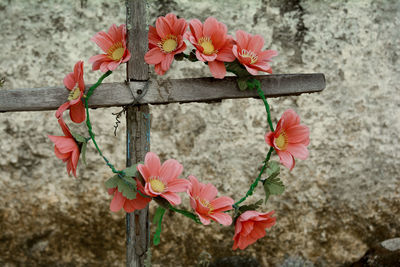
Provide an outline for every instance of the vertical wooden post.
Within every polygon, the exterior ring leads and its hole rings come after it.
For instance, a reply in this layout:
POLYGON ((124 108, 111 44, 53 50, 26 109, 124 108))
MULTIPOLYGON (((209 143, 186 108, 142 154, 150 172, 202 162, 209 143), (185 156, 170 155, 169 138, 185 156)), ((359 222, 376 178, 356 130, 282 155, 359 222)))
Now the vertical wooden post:
MULTIPOLYGON (((144 81, 149 79, 148 66, 144 61, 144 56, 147 50, 148 43, 147 34, 146 5, 146 0, 126 0, 127 21, 126 22, 128 33, 128 48, 131 54, 131 58, 128 63, 127 68, 127 81, 144 81)), ((127 158, 126 165, 130 166, 135 163, 144 160, 145 155, 150 149, 150 114, 148 104, 129 107, 126 114, 127 128, 127 158)), ((144 209, 126 215, 126 267, 135 267, 144 266, 144 262, 149 244, 149 221, 148 206, 144 209)))

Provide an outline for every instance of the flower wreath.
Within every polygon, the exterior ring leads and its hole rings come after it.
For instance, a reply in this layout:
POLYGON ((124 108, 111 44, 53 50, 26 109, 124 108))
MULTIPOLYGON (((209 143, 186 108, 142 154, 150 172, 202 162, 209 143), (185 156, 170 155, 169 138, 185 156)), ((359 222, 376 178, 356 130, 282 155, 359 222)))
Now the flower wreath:
POLYGON ((186 179, 179 179, 184 167, 175 159, 168 159, 162 165, 159 158, 154 152, 148 152, 143 163, 139 163, 123 170, 117 170, 102 153, 96 142, 89 117, 88 100, 104 79, 122 63, 127 62, 131 56, 126 44, 126 25, 112 25, 107 32, 99 32, 91 39, 106 53, 93 56, 88 61, 92 63, 92 70, 99 70, 104 73, 97 82, 84 95, 85 87, 83 76, 83 61, 77 61, 73 71, 65 76, 64 85, 70 92, 67 101, 59 107, 55 114, 64 136, 48 136, 55 145, 55 155, 65 162, 68 174, 72 172, 75 177, 80 154, 84 164, 87 143, 91 140, 99 153, 115 175, 104 183, 109 194, 113 196, 110 205, 110 211, 117 212, 122 208, 128 213, 145 208, 150 201, 155 200, 159 205, 154 216, 157 227, 153 242, 156 246, 160 242, 161 221, 166 209, 182 214, 197 223, 207 225, 214 221, 225 226, 235 225, 233 249, 244 249, 266 235, 265 229, 273 226, 276 222, 273 211, 264 213, 257 211, 262 204, 262 200, 250 205, 239 205, 251 195, 260 182, 264 189, 267 201, 270 195, 281 195, 285 188, 279 177, 280 169, 279 162, 270 160, 272 153, 276 152, 282 165, 292 170, 295 165, 294 157, 304 159, 308 158, 309 128, 301 124, 299 116, 291 109, 285 111, 274 130, 268 103, 262 91, 260 82, 253 77, 258 71, 273 73, 269 64, 272 57, 278 54, 273 50, 262 50, 265 40, 259 35, 252 35, 241 30, 236 31, 236 38, 228 35, 226 25, 211 17, 207 18, 204 23, 196 19, 191 20, 187 31, 188 22, 171 13, 157 18, 155 27, 150 25, 148 35, 149 49, 144 58, 147 64, 154 65, 157 74, 162 75, 168 70, 174 60, 202 61, 207 64, 214 78, 221 79, 225 77, 227 70, 238 76, 238 85, 241 90, 255 89, 264 103, 270 131, 265 134, 265 141, 270 147, 258 176, 251 185, 244 197, 237 201, 227 196, 217 197, 218 191, 214 185, 201 183, 195 176, 191 175, 186 179), (67 109, 73 123, 81 123, 86 120, 89 136, 87 137, 71 132, 63 119, 63 114, 67 109), (182 202, 178 192, 186 192, 190 198, 190 205, 195 212, 176 208, 182 202), (183 53, 187 47, 184 39, 188 40, 195 48, 188 54, 183 53))

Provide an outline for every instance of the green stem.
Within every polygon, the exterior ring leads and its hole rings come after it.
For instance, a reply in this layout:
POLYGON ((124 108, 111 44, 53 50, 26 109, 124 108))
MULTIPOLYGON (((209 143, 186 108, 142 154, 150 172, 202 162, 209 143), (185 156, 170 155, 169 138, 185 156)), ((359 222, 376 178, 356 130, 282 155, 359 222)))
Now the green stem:
POLYGON ((112 73, 112 71, 107 71, 107 72, 103 74, 95 84, 90 87, 85 97, 84 96, 84 101, 86 112, 86 123, 90 137, 94 144, 96 149, 100 155, 104 160, 106 162, 107 166, 109 166, 113 172, 117 174, 121 174, 122 172, 115 169, 115 168, 103 154, 98 145, 95 139, 95 135, 93 132, 91 123, 90 118, 88 105, 88 101, 91 96, 94 92, 94 91, 102 82, 102 81, 112 73))
POLYGON ((201 222, 197 215, 196 215, 193 213, 185 210, 181 210, 176 208, 171 205, 170 204, 168 208, 173 211, 181 214, 191 219, 197 223, 197 224, 201 224, 201 222))
MULTIPOLYGON (((251 79, 247 81, 248 87, 251 89, 256 89, 258 94, 263 101, 264 103, 267 114, 267 118, 270 129, 273 133, 274 129, 272 123, 269 105, 261 88, 261 82, 255 79, 251 79)), ((260 172, 257 178, 256 179, 251 185, 245 196, 233 205, 236 208, 238 208, 238 205, 247 199, 247 197, 252 195, 261 178, 261 177, 265 170, 269 160, 273 151, 273 147, 270 147, 270 148, 260 172)))
POLYGON ((251 185, 245 196, 239 200, 239 201, 234 204, 234 207, 238 207, 239 203, 240 204, 247 199, 247 197, 252 195, 261 178, 261 177, 265 170, 269 160, 273 151, 273 147, 272 146, 269 150, 265 160, 264 159, 264 163, 258 176, 256 179, 251 185))

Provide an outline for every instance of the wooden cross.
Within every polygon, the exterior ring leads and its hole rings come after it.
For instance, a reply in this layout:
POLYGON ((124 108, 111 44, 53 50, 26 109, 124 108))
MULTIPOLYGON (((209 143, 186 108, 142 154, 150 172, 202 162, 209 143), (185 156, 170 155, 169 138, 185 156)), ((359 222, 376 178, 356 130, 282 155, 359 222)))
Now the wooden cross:
MULTIPOLYGON (((150 117, 149 104, 159 104, 197 102, 211 102, 226 99, 259 97, 254 90, 240 91, 237 86, 235 77, 228 77, 221 80, 210 78, 155 80, 149 80, 149 71, 148 66, 144 61, 144 56, 148 49, 146 17, 146 0, 126 0, 126 23, 128 31, 128 47, 132 56, 127 65, 127 83, 106 83, 99 86, 89 101, 89 107, 93 108, 129 105, 126 111, 127 135, 126 163, 127 167, 137 162, 144 160, 145 155, 150 149, 150 117)), ((55 110, 62 104, 68 95, 68 91, 63 87, 50 87, 44 88, 0 90, 0 112, 21 111, 32 111, 55 110)), ((325 87, 325 78, 323 74, 285 74, 256 76, 261 81, 263 93, 268 97, 273 97, 297 95, 322 91, 325 87)), ((135 266, 143 266, 149 244, 149 217, 147 208, 126 214, 126 265, 130 267, 135 266)))

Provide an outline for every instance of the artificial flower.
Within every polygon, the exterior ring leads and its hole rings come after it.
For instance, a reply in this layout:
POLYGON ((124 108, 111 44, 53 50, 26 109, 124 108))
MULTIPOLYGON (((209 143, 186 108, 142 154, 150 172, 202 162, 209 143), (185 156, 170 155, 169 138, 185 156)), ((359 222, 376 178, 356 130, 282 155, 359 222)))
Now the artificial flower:
POLYGON ((305 160, 307 158, 309 153, 307 147, 309 143, 309 130, 307 126, 300 124, 300 118, 294 110, 290 109, 285 111, 280 119, 274 132, 270 132, 265 135, 265 140, 268 145, 274 147, 279 157, 282 164, 291 170, 295 167, 295 163, 294 157, 305 160))
POLYGON ((128 213, 145 208, 147 205, 152 199, 151 197, 145 197, 141 194, 146 195, 143 193, 144 189, 141 183, 136 179, 137 188, 138 192, 136 194, 136 198, 131 200, 123 196, 121 192, 119 192, 117 188, 110 188, 108 189, 108 193, 109 195, 113 195, 113 198, 110 204, 110 209, 113 213, 119 211, 122 207, 128 213), (140 191, 142 193, 139 193, 139 189, 140 191))
POLYGON ((234 203, 233 199, 225 196, 216 198, 218 191, 212 184, 203 184, 198 182, 197 178, 193 176, 188 176, 191 183, 191 187, 188 191, 190 198, 190 202, 191 206, 199 217, 201 222, 206 225, 210 224, 210 220, 213 220, 223 225, 230 225, 232 222, 232 218, 227 214, 223 212, 226 211, 231 210, 234 203))
POLYGON ((80 123, 84 121, 86 117, 85 113, 85 109, 84 105, 82 101, 82 97, 85 89, 85 86, 83 78, 83 61, 78 61, 74 67, 74 71, 66 75, 63 81, 65 86, 70 92, 68 97, 68 101, 60 106, 57 110, 55 115, 57 119, 61 118, 64 111, 68 109, 70 110, 69 112, 71 120, 76 123, 80 123))
POLYGON ((97 44, 106 54, 101 54, 93 56, 89 59, 89 63, 93 63, 92 70, 96 70, 100 69, 102 72, 113 71, 122 63, 127 62, 130 58, 130 53, 126 45, 126 27, 124 23, 118 27, 114 24, 109 28, 108 33, 101 31, 90 39, 97 44))
POLYGON ((252 35, 248 33, 241 30, 236 31, 236 43, 233 47, 232 50, 235 56, 239 61, 247 70, 250 74, 255 75, 260 71, 271 73, 273 72, 269 64, 271 61, 270 59, 278 54, 276 50, 266 50, 262 51, 264 44, 264 40, 262 36, 258 35, 252 35))
POLYGON ((47 135, 50 139, 55 145, 54 149, 56 157, 57 157, 67 163, 67 170, 69 176, 72 170, 72 174, 76 177, 76 171, 79 158, 80 154, 80 149, 78 144, 72 135, 69 129, 61 117, 58 121, 65 136, 57 136, 47 135))
POLYGON ((268 213, 262 213, 255 211, 250 211, 245 212, 239 216, 236 220, 235 225, 235 233, 233 238, 234 242, 232 250, 236 250, 238 248, 242 250, 244 249, 266 235, 265 229, 272 227, 276 222, 276 217, 270 217, 274 214, 274 210, 268 213))
POLYGON ((145 186, 144 190, 146 195, 153 197, 159 196, 166 199, 171 205, 177 205, 181 203, 181 200, 177 192, 185 192, 190 186, 190 182, 185 179, 178 179, 178 176, 183 172, 183 166, 177 161, 173 159, 170 159, 166 161, 161 165, 159 157, 155 153, 149 152, 145 155, 145 160, 144 164, 138 164, 137 169, 141 174, 145 181, 145 186))
POLYGON ((225 77, 226 73, 226 68, 223 62, 231 62, 235 60, 232 50, 233 44, 233 38, 229 35, 227 35, 227 29, 226 25, 217 21, 214 17, 210 17, 205 20, 204 25, 197 19, 190 20, 190 32, 186 32, 185 37, 187 39, 196 47, 196 55, 197 59, 203 62, 207 62, 213 77, 221 79, 225 77))
POLYGON ((159 17, 156 22, 156 27, 149 26, 148 38, 149 44, 149 51, 145 55, 145 60, 147 64, 155 65, 155 70, 157 74, 162 75, 169 69, 173 61, 175 53, 176 54, 182 53, 186 48, 186 44, 183 40, 183 36, 186 30, 187 24, 184 18, 178 19, 175 14, 170 13, 163 17, 159 17))

